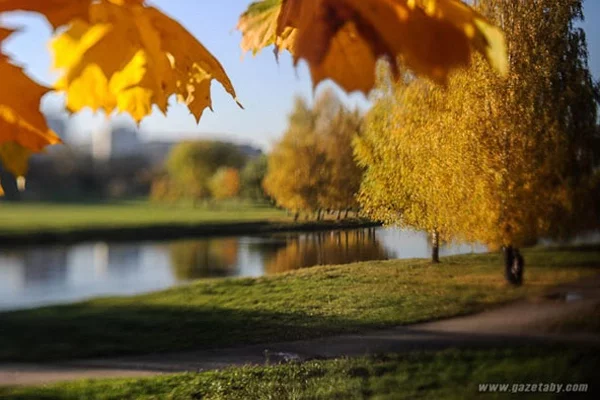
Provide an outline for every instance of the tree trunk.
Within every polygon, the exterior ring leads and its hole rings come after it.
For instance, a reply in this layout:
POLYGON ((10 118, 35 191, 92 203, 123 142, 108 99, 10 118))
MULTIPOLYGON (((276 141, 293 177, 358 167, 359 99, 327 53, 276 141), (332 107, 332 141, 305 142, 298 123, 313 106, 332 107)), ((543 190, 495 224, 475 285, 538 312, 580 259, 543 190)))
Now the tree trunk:
POLYGON ((322 219, 322 211, 320 208, 317 212, 317 221, 321 221, 322 219))
POLYGON ((338 210, 337 218, 338 222, 341 218, 342 210, 338 210))
POLYGON ((436 263, 440 263, 439 252, 439 246, 440 242, 439 237, 439 232, 435 229, 432 234, 432 262, 438 264, 436 263))
POLYGON ((294 222, 297 222, 300 216, 300 213, 298 212, 297 211, 294 215, 294 222))
POLYGON ((511 245, 503 247, 505 270, 505 277, 508 282, 513 285, 518 286, 522 285, 523 281, 524 265, 524 260, 518 248, 515 248, 511 245))
POLYGON ((349 218, 348 217, 349 209, 346 209, 345 212, 344 220, 345 219, 349 218))

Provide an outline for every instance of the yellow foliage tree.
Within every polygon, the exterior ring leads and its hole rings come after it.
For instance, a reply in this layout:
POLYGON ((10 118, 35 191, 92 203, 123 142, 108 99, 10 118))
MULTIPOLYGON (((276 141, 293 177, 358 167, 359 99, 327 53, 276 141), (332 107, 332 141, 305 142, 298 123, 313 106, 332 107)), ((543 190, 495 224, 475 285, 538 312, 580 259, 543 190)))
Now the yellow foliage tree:
POLYGON ((523 261, 518 248, 559 232, 565 227, 577 228, 572 222, 575 202, 591 194, 581 190, 593 176, 600 152, 597 137, 597 92, 587 67, 585 38, 573 23, 582 17, 581 2, 548 0, 533 2, 490 0, 482 3, 484 10, 501 22, 507 34, 511 69, 507 79, 498 78, 479 58, 469 72, 459 72, 450 78, 447 91, 415 79, 394 87, 390 80, 382 79, 382 95, 369 116, 367 129, 356 145, 356 156, 367 169, 360 198, 366 212, 381 220, 439 232, 444 239, 475 240, 504 250, 507 280, 516 284, 522 283, 523 261))
POLYGON ((339 211, 356 207, 355 195, 359 188, 362 171, 353 160, 351 141, 359 130, 363 118, 356 112, 351 112, 344 108, 340 102, 331 91, 324 91, 316 100, 312 109, 301 99, 297 99, 295 108, 290 117, 290 125, 282 140, 274 148, 268 159, 268 170, 264 183, 266 192, 282 207, 297 212, 301 211, 312 212, 324 210, 339 211))
POLYGON ((220 168, 213 176, 210 180, 209 187, 213 198, 217 200, 221 200, 234 198, 238 196, 240 191, 240 177, 239 170, 234 168, 220 168))
POLYGON ((383 73, 380 85, 381 91, 375 105, 368 115, 364 132, 353 142, 356 159, 366 170, 358 197, 365 215, 385 223, 429 232, 432 244, 432 262, 439 262, 439 250, 440 242, 472 239, 472 228, 483 215, 472 208, 465 207, 466 204, 480 205, 481 181, 478 176, 475 144, 471 135, 457 126, 459 109, 453 108, 449 98, 451 94, 424 81, 407 78, 406 82, 395 85, 383 73))
POLYGON ((290 117, 290 126, 281 141, 277 143, 268 158, 268 171, 263 183, 265 191, 279 206, 297 213, 302 211, 311 212, 319 209, 319 194, 324 193, 326 179, 325 174, 328 169, 326 153, 319 143, 314 127, 315 123, 311 110, 302 99, 297 99, 294 110, 290 117))

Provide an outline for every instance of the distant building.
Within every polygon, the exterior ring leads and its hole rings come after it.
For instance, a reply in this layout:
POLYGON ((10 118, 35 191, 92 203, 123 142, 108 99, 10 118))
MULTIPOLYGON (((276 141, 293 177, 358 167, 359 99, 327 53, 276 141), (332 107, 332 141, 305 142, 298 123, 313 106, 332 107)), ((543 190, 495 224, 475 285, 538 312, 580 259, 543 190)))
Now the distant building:
POLYGON ((108 160, 128 157, 135 154, 139 154, 143 145, 139 138, 136 127, 122 126, 112 126, 108 128, 100 129, 92 134, 91 152, 94 159, 107 161, 108 160))

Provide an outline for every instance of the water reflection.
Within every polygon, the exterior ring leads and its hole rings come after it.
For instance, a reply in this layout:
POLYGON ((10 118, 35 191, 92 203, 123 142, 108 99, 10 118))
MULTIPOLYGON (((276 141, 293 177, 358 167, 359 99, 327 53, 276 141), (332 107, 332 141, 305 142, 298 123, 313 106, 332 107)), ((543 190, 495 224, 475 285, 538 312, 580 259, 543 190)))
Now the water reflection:
POLYGON ((226 238, 228 239, 189 241, 177 242, 169 245, 170 259, 174 275, 179 280, 190 280, 211 277, 224 277, 237 275, 236 270, 238 262, 238 254, 239 240, 234 238, 226 238))
MULTIPOLYGON (((0 250, 0 310, 14 309, 77 301, 87 298, 110 295, 130 295, 158 290, 202 278, 242 276, 246 277, 280 273, 316 265, 343 264, 360 261, 400 258, 429 257, 430 249, 425 235, 391 229, 378 228, 314 233, 299 233, 176 241, 172 242, 116 244, 96 243, 62 247, 58 246, 0 250)), ((441 250, 444 255, 486 250, 469 246, 451 247, 441 250)))
POLYGON ((346 264, 354 262, 372 260, 384 260, 389 258, 389 253, 381 244, 376 235, 375 229, 366 229, 368 230, 339 231, 301 235, 271 246, 259 246, 259 250, 263 254, 265 273, 270 274, 280 273, 318 265, 329 265, 346 264))
POLYGON ((38 250, 34 250, 26 253, 23 257, 23 261, 24 268, 22 268, 24 286, 35 286, 49 282, 59 285, 66 281, 68 272, 67 267, 67 256, 68 252, 64 249, 49 249, 48 251, 38 250))

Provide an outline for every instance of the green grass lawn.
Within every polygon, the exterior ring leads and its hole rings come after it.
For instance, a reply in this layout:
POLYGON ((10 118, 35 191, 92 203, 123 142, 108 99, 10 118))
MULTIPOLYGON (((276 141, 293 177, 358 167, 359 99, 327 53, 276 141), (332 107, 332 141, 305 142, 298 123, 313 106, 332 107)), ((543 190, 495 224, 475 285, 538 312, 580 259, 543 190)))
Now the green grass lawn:
POLYGON ((519 288, 508 287, 503 280, 500 255, 495 254, 460 256, 444 259, 441 265, 432 265, 424 260, 405 260, 370 262, 339 266, 318 267, 258 279, 213 279, 156 293, 127 298, 104 298, 72 305, 0 314, 0 361, 54 360, 78 357, 122 355, 194 349, 309 338, 417 322, 479 311, 497 304, 535 294, 555 284, 574 280, 600 271, 600 246, 575 249, 535 249, 526 251, 526 286, 519 288))
POLYGON ((155 204, 142 201, 101 204, 21 203, 0 203, 0 233, 16 233, 20 234, 42 230, 49 230, 56 231, 85 228, 120 227, 132 227, 174 223, 181 224, 195 224, 209 222, 215 223, 223 222, 274 221, 288 220, 284 212, 265 205, 258 205, 242 203, 232 203, 194 208, 190 205, 177 205, 155 204))
MULTIPOLYGON (((270 367, 248 367, 196 374, 192 373, 133 380, 82 381, 44 387, 22 388, 0 388, 0 399, 116 399, 240 399, 335 399, 346 400, 372 398, 381 399, 414 399, 537 398, 597 398, 598 393, 597 368, 600 363, 600 355, 582 349, 536 348, 522 348, 471 351, 450 350, 436 353, 431 352, 381 356, 366 358, 319 361, 270 367), (563 385, 563 393, 519 393, 518 390, 528 390, 526 384, 555 383, 563 385), (480 384, 508 384, 508 394, 480 393, 480 384), (567 393, 567 384, 588 384, 586 393, 567 393)), ((541 391, 552 388, 542 386, 541 391)))

